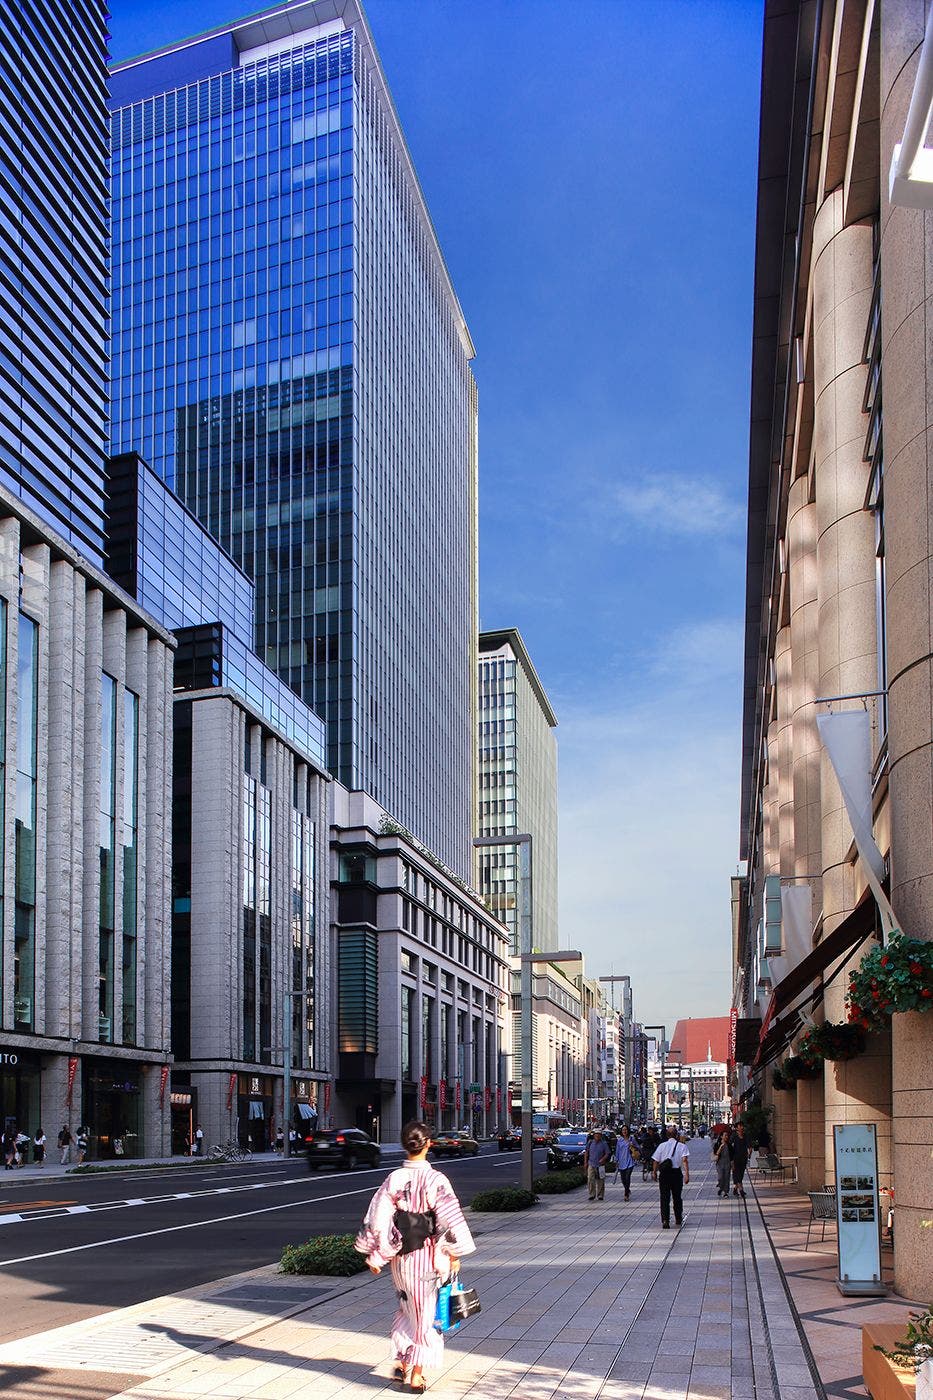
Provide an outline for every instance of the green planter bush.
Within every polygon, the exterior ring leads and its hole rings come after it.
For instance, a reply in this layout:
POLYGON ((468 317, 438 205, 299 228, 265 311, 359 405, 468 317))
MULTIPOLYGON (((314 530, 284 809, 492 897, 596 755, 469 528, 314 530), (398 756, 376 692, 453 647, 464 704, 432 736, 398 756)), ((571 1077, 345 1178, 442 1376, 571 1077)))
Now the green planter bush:
POLYGON ((364 1271, 367 1267, 365 1257, 354 1249, 354 1234, 319 1236, 302 1244, 286 1246, 282 1254, 280 1266, 282 1272, 288 1274, 316 1274, 345 1277, 364 1271))
POLYGON ((511 1186, 483 1191, 478 1193, 471 1202, 471 1210, 479 1212, 510 1212, 523 1210, 533 1207, 537 1199, 534 1192, 511 1186))
POLYGON ((908 1011, 926 1011, 933 1008, 933 942, 909 938, 899 932, 892 935, 884 946, 877 945, 866 955, 850 978, 847 998, 849 1023, 863 1030, 883 1029, 887 1027, 893 1014, 908 1011))
POLYGON ((576 1189, 585 1185, 587 1180, 585 1172, 578 1168, 571 1168, 564 1170, 550 1172, 535 1179, 533 1183, 533 1189, 538 1195, 553 1194, 561 1194, 576 1189))
POLYGON ((778 1091, 793 1091, 796 1086, 796 1080, 788 1076, 782 1064, 774 1067, 771 1077, 774 1089, 778 1091))

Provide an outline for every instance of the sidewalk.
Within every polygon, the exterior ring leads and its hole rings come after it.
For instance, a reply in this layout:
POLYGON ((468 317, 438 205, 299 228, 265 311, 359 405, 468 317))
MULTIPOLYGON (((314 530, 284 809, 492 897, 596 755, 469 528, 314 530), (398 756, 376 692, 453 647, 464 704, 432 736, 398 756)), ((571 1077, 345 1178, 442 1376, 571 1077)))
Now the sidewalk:
MULTIPOLYGON (((656 1186, 636 1182, 628 1206, 610 1182, 605 1203, 589 1203, 582 1192, 545 1199, 532 1211, 512 1216, 472 1216, 479 1252, 464 1263, 465 1278, 478 1288, 484 1311, 449 1340, 444 1369, 429 1388, 441 1400, 742 1400, 822 1400, 755 1201, 717 1200, 707 1159, 700 1148, 686 1199, 686 1224, 681 1232, 659 1230, 656 1186)), ((388 1274, 345 1280, 284 1278, 271 1269, 242 1280, 225 1280, 196 1296, 184 1294, 64 1329, 70 1340, 51 1333, 2 1348, 0 1362, 30 1360, 33 1366, 132 1372, 149 1377, 119 1392, 123 1400, 246 1400, 371 1400, 401 1393, 392 1382, 388 1337, 395 1302, 388 1274), (265 1319, 258 1297, 267 1294, 265 1319)))
MULTIPOLYGON (((756 1181, 755 1188, 773 1247, 778 1251, 786 1281, 820 1373, 827 1395, 845 1400, 867 1395, 862 1379, 861 1326, 876 1322, 907 1324, 909 1312, 924 1306, 897 1298, 843 1298, 836 1286, 837 1261, 835 1224, 828 1224, 823 1242, 819 1225, 811 1233, 810 1247, 806 1249, 809 1200, 795 1185, 762 1184, 756 1181)), ((883 1247, 881 1256, 884 1281, 893 1287, 893 1253, 883 1247)))

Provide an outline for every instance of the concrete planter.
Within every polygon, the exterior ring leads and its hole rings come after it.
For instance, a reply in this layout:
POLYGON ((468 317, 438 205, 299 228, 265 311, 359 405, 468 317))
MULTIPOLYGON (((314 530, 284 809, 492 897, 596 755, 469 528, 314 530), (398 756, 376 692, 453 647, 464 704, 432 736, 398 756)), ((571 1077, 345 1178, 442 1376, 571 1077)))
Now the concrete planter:
POLYGON ((916 1378, 916 1400, 933 1400, 933 1358, 926 1360, 918 1370, 916 1378))

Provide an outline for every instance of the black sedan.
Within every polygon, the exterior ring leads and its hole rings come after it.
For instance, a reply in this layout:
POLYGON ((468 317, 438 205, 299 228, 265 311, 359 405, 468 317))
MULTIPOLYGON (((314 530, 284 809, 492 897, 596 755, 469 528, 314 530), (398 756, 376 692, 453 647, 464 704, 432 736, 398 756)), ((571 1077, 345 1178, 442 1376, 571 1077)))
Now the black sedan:
POLYGON ((518 1127, 500 1131, 498 1135, 498 1151, 508 1151, 519 1150, 521 1146, 521 1131, 518 1127))
POLYGON ((309 1170, 317 1170, 319 1166, 340 1167, 351 1171, 359 1162, 374 1168, 379 1166, 381 1157, 380 1146, 359 1129, 347 1129, 317 1131, 305 1140, 309 1170))
POLYGON ((585 1154, 588 1135, 583 1132, 560 1132, 549 1146, 547 1152, 547 1170, 565 1169, 585 1166, 585 1154))

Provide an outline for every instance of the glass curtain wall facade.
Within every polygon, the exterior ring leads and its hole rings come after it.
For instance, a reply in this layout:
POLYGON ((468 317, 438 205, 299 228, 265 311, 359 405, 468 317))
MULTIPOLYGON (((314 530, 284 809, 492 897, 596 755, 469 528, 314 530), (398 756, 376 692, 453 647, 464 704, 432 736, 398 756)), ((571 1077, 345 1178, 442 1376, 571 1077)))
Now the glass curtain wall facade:
POLYGON ((38 756, 38 624, 21 612, 18 620, 17 687, 17 761, 15 851, 15 913, 14 1022, 16 1030, 31 1030, 34 1024, 35 1000, 36 874, 37 850, 36 835, 38 756))
POLYGON ((475 390, 469 366, 471 348, 363 19, 347 0, 341 32, 315 35, 316 5, 293 7, 294 48, 250 55, 249 24, 198 44, 208 75, 167 92, 158 90, 166 54, 118 67, 113 74, 113 449, 140 451, 256 583, 256 652, 327 722, 328 766, 348 788, 366 791, 462 877, 469 877, 472 797, 471 680, 475 618, 475 390))
POLYGON ((0 263, 6 272, 0 284, 0 481, 92 562, 102 564, 104 532, 104 453, 106 441, 106 342, 105 338, 107 129, 105 117, 106 5, 92 0, 35 0, 28 4, 0 5, 0 263))

